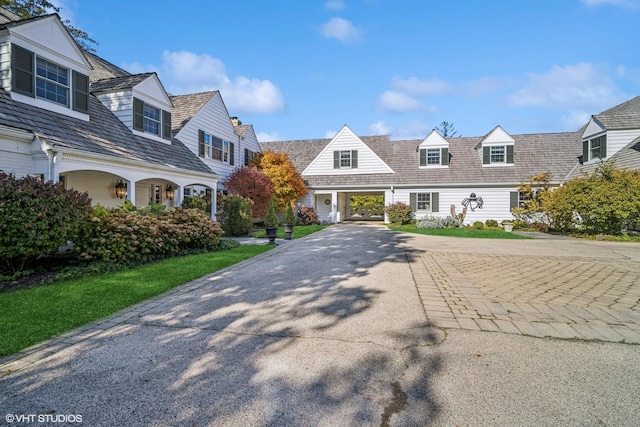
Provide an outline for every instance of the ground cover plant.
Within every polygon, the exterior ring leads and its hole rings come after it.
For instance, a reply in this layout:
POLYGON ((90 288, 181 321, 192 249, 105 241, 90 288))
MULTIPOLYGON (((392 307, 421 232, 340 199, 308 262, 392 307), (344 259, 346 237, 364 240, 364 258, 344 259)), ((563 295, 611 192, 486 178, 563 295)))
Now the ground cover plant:
POLYGON ((434 228, 419 228, 415 225, 411 224, 405 225, 399 225, 387 224, 388 228, 394 231, 407 232, 428 235, 451 237, 472 238, 514 239, 528 239, 529 237, 523 236, 513 233, 506 232, 500 228, 488 228, 479 229, 471 227, 434 228))
POLYGON ((228 250, 171 258, 121 271, 91 274, 86 274, 78 278, 55 281, 47 285, 0 292, 0 357, 8 355, 69 330, 109 315, 129 306, 162 293, 170 289, 267 251, 273 247, 268 245, 240 246, 228 250))

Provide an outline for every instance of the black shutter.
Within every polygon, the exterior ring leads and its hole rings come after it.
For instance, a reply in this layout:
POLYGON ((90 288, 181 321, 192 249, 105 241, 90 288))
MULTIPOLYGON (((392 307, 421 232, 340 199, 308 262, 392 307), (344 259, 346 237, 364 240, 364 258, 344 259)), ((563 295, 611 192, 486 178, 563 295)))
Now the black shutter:
POLYGON ((606 135, 604 135, 600 137, 600 158, 603 159, 607 157, 607 146, 606 135))
POLYGON ((199 156, 204 158, 205 156, 205 152, 204 135, 204 131, 200 130, 198 132, 198 154, 199 156))
POLYGON ((351 168, 358 168, 358 151, 356 150, 352 150, 351 153, 351 168))
POLYGON ((89 77, 76 71, 72 71, 73 97, 73 110, 85 113, 89 113, 89 77))
POLYGON ((16 45, 12 44, 12 57, 13 91, 25 95, 32 97, 35 97, 34 86, 34 54, 27 50, 16 45))
POLYGON ((246 147, 244 150, 244 165, 247 166, 249 165, 248 153, 249 151, 246 147))
POLYGON ((133 98, 133 115, 134 113, 133 122, 133 127, 135 130, 144 131, 144 118, 143 107, 144 103, 141 99, 133 98))
POLYGON ((410 205, 413 212, 416 212, 417 210, 417 193, 410 193, 410 205))
POLYGON ((483 147, 483 164, 490 164, 491 162, 491 156, 490 147, 486 146, 488 147, 483 147))
POLYGON ((449 166, 449 153, 448 148, 442 148, 441 151, 441 165, 449 166))
POLYGON ((431 204, 432 212, 439 212, 439 194, 438 192, 434 192, 432 193, 431 194, 431 204))
POLYGON ((165 111, 163 109, 162 114, 162 137, 165 139, 171 139, 171 112, 165 111))
POLYGON ((519 203, 519 192, 517 191, 513 191, 515 192, 510 192, 510 210, 511 210, 518 207, 519 203))
POLYGON ((334 169, 339 169, 340 167, 340 152, 338 151, 334 151, 334 169))
POLYGON ((229 143, 230 151, 230 165, 233 166, 235 162, 235 144, 233 143, 229 143))
POLYGON ((506 148, 506 163, 511 164, 515 163, 514 162, 514 146, 510 145, 507 145, 506 148))
POLYGON ((421 167, 427 165, 426 155, 427 151, 426 149, 420 149, 419 152, 419 164, 421 167))
POLYGON ((589 159, 589 142, 590 141, 586 140, 584 141, 583 142, 583 163, 586 163, 589 159))

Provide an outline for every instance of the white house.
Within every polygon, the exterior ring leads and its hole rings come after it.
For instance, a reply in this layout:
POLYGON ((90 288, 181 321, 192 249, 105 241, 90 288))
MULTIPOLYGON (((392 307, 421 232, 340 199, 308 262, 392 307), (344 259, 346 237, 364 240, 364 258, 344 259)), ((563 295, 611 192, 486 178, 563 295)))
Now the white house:
POLYGON ((214 218, 216 190, 222 189, 220 181, 236 167, 250 161, 260 150, 253 127, 230 118, 219 92, 173 96, 168 94, 155 73, 132 74, 95 55, 80 49, 56 14, 25 20, 3 9, 0 18, 0 170, 17 176, 38 175, 47 180, 64 182, 66 187, 89 193, 93 203, 111 207, 120 204, 124 196, 138 207, 154 202, 169 206, 179 205, 192 188, 206 189, 212 192, 214 218))
POLYGON ((358 137, 345 125, 333 139, 325 139, 260 143, 262 149, 286 153, 308 183, 310 194, 303 202, 315 207, 321 220, 334 222, 352 219, 383 219, 379 210, 368 218, 362 216, 362 212, 350 209, 350 197, 358 195, 373 195, 384 196, 384 205, 403 202, 411 205, 417 218, 429 215, 444 217, 450 215, 452 205, 459 213, 466 204, 468 208, 465 222, 512 219, 510 210, 521 202, 517 187, 533 176, 542 172, 549 172, 551 185, 559 185, 578 162, 581 148, 580 136, 577 132, 523 135, 511 135, 498 125, 484 137, 444 139, 434 130, 423 140, 392 140, 387 136, 372 136, 358 137))

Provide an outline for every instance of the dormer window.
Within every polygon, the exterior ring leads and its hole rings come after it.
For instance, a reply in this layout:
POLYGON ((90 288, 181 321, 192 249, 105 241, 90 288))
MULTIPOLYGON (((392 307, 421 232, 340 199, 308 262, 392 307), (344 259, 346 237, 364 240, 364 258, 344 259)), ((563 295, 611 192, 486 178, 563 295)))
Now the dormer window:
POLYGON ((490 146, 483 146, 483 165, 510 165, 514 164, 514 145, 494 145, 490 146))
POLYGON ((607 144, 606 134, 586 140, 583 141, 583 161, 585 162, 590 160, 606 158, 607 154, 607 144))
POLYGON ((73 94, 73 102, 71 106, 73 110, 88 114, 89 98, 89 81, 88 76, 61 66, 24 48, 12 44, 12 91, 19 94, 55 103, 70 108, 70 94, 73 94))
POLYGON ((36 97, 58 103, 68 107, 69 79, 69 70, 53 63, 42 58, 38 57, 36 61, 36 97))
POLYGON ((142 131, 148 133, 156 135, 165 139, 171 139, 171 113, 160 109, 149 104, 137 98, 133 98, 134 109, 134 130, 142 131))
POLYGON ((441 166, 447 166, 449 163, 449 157, 448 148, 421 148, 419 156, 420 156, 420 167, 441 166))

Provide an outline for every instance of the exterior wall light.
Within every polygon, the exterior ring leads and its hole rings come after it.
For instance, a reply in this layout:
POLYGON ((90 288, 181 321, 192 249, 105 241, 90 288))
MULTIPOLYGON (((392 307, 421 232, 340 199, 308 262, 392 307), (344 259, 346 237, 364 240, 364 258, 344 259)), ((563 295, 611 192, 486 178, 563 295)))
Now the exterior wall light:
POLYGON ((115 186, 115 193, 118 198, 123 199, 126 195, 127 191, 127 187, 125 183, 120 179, 119 179, 115 186))
POLYGON ((165 193, 167 199, 172 200, 173 200, 175 195, 175 191, 170 183, 166 188, 165 193))

